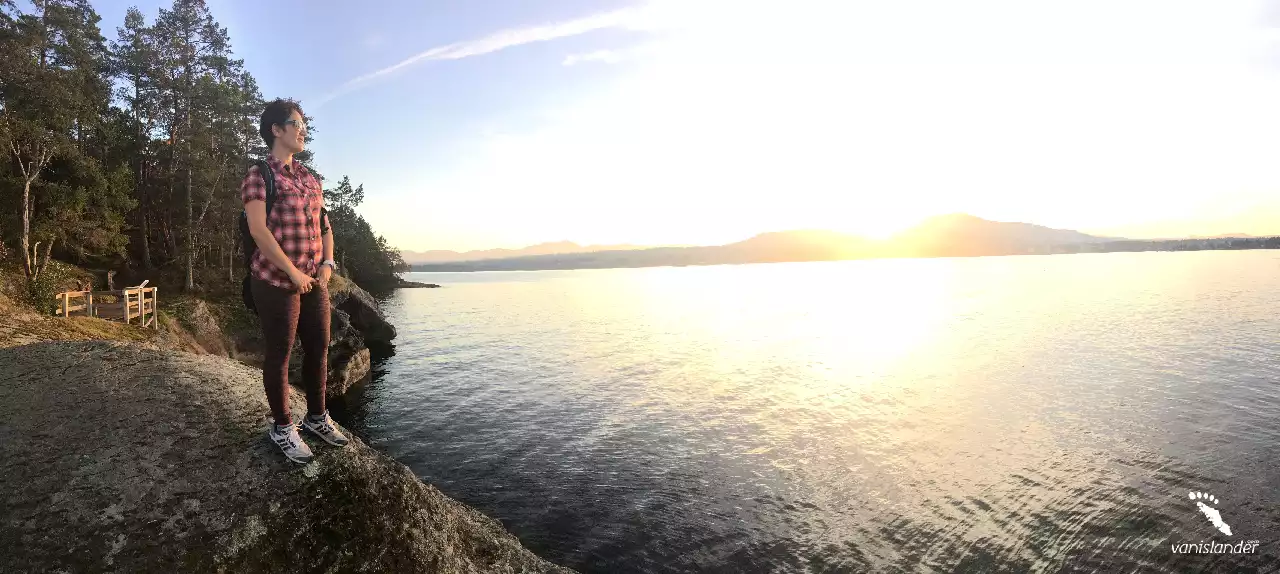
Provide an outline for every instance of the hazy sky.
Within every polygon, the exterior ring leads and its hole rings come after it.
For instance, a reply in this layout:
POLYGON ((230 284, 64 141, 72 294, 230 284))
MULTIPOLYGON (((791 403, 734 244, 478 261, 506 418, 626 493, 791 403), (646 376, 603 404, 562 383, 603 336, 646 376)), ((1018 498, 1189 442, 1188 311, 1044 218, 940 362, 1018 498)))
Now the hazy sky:
MULTIPOLYGON (((315 119, 317 164, 333 183, 344 174, 366 187, 365 217, 394 245, 411 250, 513 247, 564 239, 585 243, 709 244, 736 241, 764 231, 817 227, 882 236, 934 214, 962 211, 983 217, 1134 237, 1226 233, 1280 234, 1280 3, 1223 1, 1048 1, 554 0, 330 2, 210 0, 210 6, 267 97, 294 96, 315 119)), ((106 36, 113 38, 129 2, 97 2, 106 36)), ((139 4, 150 20, 165 1, 139 4)))

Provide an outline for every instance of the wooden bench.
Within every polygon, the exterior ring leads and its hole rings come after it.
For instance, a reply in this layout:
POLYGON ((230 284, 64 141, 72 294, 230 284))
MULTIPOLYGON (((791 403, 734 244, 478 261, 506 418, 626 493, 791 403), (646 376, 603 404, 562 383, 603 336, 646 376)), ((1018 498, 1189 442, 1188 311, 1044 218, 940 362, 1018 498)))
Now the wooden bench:
POLYGON ((135 318, 140 326, 147 327, 155 327, 157 323, 156 318, 158 288, 146 286, 145 280, 141 285, 118 290, 106 291, 72 291, 60 293, 55 296, 58 302, 57 316, 65 317, 88 316, 132 324, 135 318))

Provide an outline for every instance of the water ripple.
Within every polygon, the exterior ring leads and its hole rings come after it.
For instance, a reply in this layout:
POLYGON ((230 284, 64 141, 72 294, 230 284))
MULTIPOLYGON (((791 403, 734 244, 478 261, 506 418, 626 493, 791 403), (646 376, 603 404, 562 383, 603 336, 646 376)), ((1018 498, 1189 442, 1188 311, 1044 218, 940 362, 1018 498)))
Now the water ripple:
POLYGON ((334 407, 341 420, 443 490, 497 518, 527 545, 550 559, 587 572, 960 572, 1263 571, 1280 558, 1272 533, 1280 531, 1280 477, 1272 464, 1280 436, 1280 348, 1280 271, 1269 252, 1251 251, 847 262, 529 273, 432 274, 443 290, 400 290, 385 305, 401 334, 394 357, 378 362, 376 379, 334 407), (1172 553, 1172 543, 1255 540, 1262 542, 1255 555, 1192 556, 1172 553), (1234 536, 1220 535, 1187 496, 1192 491, 1212 492, 1234 536))

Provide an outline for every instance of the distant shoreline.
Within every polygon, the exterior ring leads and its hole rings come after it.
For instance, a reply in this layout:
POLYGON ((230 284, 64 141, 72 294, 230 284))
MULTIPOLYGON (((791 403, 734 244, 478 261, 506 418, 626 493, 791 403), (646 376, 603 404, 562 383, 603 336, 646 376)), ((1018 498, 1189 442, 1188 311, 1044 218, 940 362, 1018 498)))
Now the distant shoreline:
MULTIPOLYGON (((705 266, 734 264, 786 263, 888 259, 918 259, 1036 255, 1061 255, 1065 254, 1151 252, 1280 249, 1280 237, 1258 237, 1163 240, 1129 240, 1042 246, 1017 251, 1011 250, 973 253, 939 253, 924 255, 888 255, 836 258, 824 257, 752 260, 748 258, 692 258, 688 261, 662 261, 663 257, 657 257, 652 261, 628 261, 624 259, 646 251, 666 250, 671 248, 658 248, 654 250, 603 252, 584 254, 547 255, 448 263, 413 265, 412 273, 450 273, 496 271, 558 271, 562 270, 705 266)), ((683 248, 712 250, 717 248, 683 248)))

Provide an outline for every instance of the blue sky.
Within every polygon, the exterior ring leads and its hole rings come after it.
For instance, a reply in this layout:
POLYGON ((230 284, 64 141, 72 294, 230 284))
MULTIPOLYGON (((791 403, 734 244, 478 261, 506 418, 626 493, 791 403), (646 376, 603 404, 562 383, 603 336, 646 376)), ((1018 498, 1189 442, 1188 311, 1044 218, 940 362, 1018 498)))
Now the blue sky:
MULTIPOLYGON (((259 2, 213 0, 209 6, 267 97, 294 96, 315 119, 317 164, 332 182, 346 174, 366 188, 365 217, 396 246, 411 250, 513 247, 565 239, 584 243, 715 244, 781 229, 824 228, 882 236, 938 213, 956 212, 1132 237, 1226 233, 1280 233, 1280 105, 1280 16, 1264 2, 1094 1, 1028 3, 1010 0, 866 2, 748 0, 511 1, 259 2)), ((129 3, 96 2, 107 37, 113 38, 129 3)), ((163 3, 137 4, 151 20, 163 3)))

